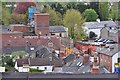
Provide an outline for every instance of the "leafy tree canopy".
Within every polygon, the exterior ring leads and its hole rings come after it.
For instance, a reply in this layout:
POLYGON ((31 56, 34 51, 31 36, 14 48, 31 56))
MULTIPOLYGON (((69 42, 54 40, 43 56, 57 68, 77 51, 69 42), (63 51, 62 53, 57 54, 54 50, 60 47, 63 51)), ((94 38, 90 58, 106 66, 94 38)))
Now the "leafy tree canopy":
POLYGON ((82 18, 84 17, 82 17, 80 12, 76 10, 72 9, 69 10, 67 10, 65 16, 64 14, 63 23, 65 27, 68 27, 69 32, 68 30, 69 34, 69 37, 73 38, 78 37, 82 38, 83 36, 83 35, 79 33, 83 31, 84 33, 84 31, 81 26, 85 21, 86 20, 82 18), (74 32, 75 34, 75 31, 77 36, 75 36, 74 32), (77 31, 77 32, 76 33, 76 31, 77 31))
POLYGON ((102 21, 110 20, 109 19, 109 3, 107 2, 99 2, 99 16, 102 21))
POLYGON ((93 9, 86 9, 83 14, 86 19, 87 22, 93 21, 97 21, 95 20, 99 17, 98 16, 95 10, 93 9))
POLYGON ((48 13, 49 13, 50 17, 50 24, 51 26, 58 25, 62 25, 62 15, 58 12, 54 10, 50 9, 48 13))
POLYGON ((13 58, 19 57, 23 57, 27 54, 26 53, 25 51, 17 51, 15 52, 14 52, 11 54, 13 58))

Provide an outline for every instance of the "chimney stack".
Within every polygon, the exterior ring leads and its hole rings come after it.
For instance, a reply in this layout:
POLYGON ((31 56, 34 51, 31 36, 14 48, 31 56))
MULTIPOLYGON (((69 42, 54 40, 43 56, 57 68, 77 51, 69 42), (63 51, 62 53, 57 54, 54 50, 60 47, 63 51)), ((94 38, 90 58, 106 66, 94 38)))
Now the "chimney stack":
POLYGON ((36 35, 40 35, 39 34, 41 31, 41 36, 44 36, 49 34, 49 14, 37 13, 34 14, 35 27, 35 31, 36 35))
POLYGON ((89 58, 89 55, 88 54, 84 54, 83 57, 83 65, 84 65, 88 62, 89 58))
POLYGON ((95 74, 99 73, 99 66, 94 66, 94 64, 91 70, 91 73, 95 74))
POLYGON ((92 65, 97 66, 98 64, 98 62, 96 54, 94 57, 94 64, 92 65))

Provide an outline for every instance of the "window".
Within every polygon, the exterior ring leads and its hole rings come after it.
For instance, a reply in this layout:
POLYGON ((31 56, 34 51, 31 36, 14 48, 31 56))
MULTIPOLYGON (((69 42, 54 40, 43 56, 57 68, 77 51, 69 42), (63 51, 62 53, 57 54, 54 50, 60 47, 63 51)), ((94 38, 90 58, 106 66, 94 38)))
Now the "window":
POLYGON ((47 67, 44 67, 45 70, 47 70, 47 67))
POLYGON ((60 37, 62 37, 62 34, 60 32, 60 37))

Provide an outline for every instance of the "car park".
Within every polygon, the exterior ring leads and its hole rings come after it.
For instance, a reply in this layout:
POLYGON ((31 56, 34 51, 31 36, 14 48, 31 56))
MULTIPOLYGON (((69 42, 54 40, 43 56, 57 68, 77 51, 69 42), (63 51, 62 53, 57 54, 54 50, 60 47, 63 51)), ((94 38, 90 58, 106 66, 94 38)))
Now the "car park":
POLYGON ((103 38, 99 39, 96 39, 94 42, 94 44, 98 45, 103 44, 114 44, 118 43, 112 40, 106 39, 101 39, 103 38))

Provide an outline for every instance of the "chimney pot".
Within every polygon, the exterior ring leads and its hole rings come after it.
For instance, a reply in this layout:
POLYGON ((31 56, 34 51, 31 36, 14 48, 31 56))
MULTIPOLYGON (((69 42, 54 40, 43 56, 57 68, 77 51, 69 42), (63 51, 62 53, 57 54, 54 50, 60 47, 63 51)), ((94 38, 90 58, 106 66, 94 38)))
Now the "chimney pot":
POLYGON ((95 74, 98 73, 99 73, 99 66, 93 66, 92 71, 91 69, 91 73, 95 74))

